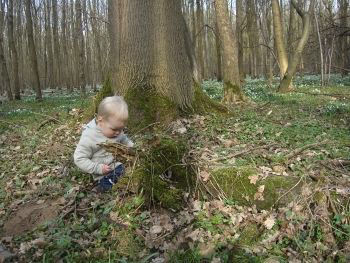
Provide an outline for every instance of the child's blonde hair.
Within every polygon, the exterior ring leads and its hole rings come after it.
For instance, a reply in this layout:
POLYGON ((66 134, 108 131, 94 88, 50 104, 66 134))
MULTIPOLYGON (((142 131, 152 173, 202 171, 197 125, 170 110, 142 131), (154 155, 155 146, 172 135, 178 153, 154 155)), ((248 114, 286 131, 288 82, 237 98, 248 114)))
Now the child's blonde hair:
POLYGON ((112 96, 108 97, 105 97, 101 102, 98 107, 97 115, 98 117, 107 118, 111 116, 112 115, 117 115, 119 118, 124 119, 128 119, 128 106, 123 97, 119 96, 112 96))

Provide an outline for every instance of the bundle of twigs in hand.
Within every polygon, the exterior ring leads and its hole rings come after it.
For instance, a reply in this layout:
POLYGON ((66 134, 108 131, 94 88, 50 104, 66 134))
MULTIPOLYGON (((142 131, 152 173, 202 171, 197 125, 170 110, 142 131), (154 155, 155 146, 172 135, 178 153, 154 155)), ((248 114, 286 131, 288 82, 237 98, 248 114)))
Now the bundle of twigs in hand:
POLYGON ((136 159, 137 151, 133 148, 131 148, 119 143, 115 143, 107 142, 109 143, 105 143, 99 144, 99 145, 104 148, 107 152, 112 153, 112 154, 117 161, 124 163, 132 162, 136 159))

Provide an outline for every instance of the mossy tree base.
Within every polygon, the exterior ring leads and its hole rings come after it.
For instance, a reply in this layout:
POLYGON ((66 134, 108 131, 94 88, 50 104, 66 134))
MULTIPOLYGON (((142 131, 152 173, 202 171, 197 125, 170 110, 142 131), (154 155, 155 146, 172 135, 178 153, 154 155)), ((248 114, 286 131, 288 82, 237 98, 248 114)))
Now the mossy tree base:
POLYGON ((226 104, 235 103, 233 102, 241 101, 245 101, 245 98, 242 92, 240 87, 238 85, 234 84, 229 81, 225 81, 224 84, 224 95, 223 102, 226 104))
POLYGON ((191 166, 183 161, 188 151, 187 143, 182 138, 173 138, 165 136, 161 137, 156 136, 149 141, 150 148, 145 157, 140 167, 134 172, 134 176, 140 181, 140 187, 144 193, 145 199, 148 204, 159 204, 164 207, 176 210, 181 208, 183 201, 183 194, 186 192, 192 192, 195 179, 195 175, 191 166))

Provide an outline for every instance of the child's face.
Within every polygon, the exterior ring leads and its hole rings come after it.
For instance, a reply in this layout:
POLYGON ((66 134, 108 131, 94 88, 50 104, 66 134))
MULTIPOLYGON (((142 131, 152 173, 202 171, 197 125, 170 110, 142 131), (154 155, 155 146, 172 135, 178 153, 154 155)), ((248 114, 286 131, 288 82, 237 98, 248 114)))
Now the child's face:
POLYGON ((97 123, 99 127, 101 130, 102 134, 108 138, 112 138, 116 137, 122 133, 126 123, 126 119, 122 119, 118 116, 117 115, 113 115, 106 118, 102 117, 97 117, 97 123))

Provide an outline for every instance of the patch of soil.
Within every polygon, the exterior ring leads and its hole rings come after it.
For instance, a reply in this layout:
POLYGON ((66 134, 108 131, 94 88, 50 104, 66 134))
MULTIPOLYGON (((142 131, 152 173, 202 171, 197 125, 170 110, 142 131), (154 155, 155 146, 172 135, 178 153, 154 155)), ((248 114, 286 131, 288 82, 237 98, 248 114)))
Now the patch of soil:
POLYGON ((58 216, 59 210, 59 202, 56 200, 47 200, 43 204, 31 203, 24 204, 18 207, 17 210, 12 213, 8 219, 4 224, 3 230, 0 236, 16 236, 28 231, 32 230, 38 226, 51 220, 58 216))

